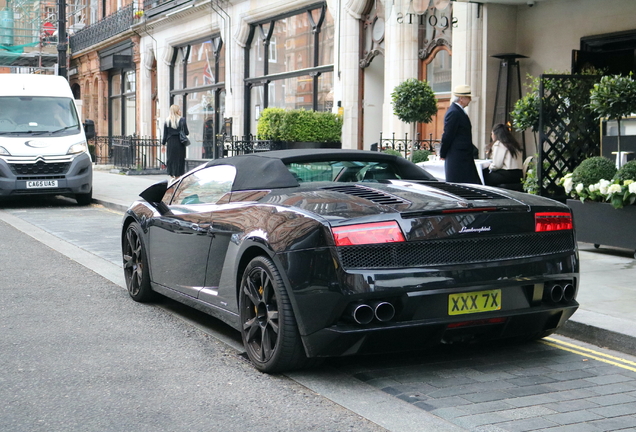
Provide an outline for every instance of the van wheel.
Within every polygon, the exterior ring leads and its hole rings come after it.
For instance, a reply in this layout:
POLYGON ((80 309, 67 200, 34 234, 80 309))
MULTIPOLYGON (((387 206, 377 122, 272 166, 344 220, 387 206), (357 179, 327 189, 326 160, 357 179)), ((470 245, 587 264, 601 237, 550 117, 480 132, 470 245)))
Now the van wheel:
POLYGON ((75 194, 75 198, 78 204, 78 205, 83 206, 90 205, 92 202, 92 188, 91 191, 87 193, 83 194, 75 194))

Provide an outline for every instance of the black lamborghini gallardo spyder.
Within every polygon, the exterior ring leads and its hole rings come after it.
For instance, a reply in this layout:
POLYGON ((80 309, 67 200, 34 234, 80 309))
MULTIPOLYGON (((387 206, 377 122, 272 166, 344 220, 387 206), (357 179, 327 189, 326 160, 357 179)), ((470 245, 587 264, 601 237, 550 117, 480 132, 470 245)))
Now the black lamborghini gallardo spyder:
POLYGON ((123 218, 122 241, 124 272, 130 296, 137 301, 149 301, 159 293, 223 320, 241 332, 247 354, 257 369, 269 373, 307 366, 314 358, 411 349, 446 342, 507 338, 539 338, 553 333, 576 311, 579 262, 571 212, 566 205, 539 196, 482 186, 440 182, 416 165, 400 157, 375 152, 313 149, 272 151, 213 160, 170 182, 157 183, 140 194, 143 199, 132 204, 123 218))

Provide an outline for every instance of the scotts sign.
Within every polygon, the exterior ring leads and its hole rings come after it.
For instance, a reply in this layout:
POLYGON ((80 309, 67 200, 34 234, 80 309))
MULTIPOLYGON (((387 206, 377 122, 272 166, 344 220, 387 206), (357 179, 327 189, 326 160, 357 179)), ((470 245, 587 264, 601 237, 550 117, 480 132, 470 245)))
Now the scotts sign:
POLYGON ((447 29, 451 27, 456 27, 457 22, 457 18, 452 17, 452 6, 450 0, 384 0, 383 2, 388 20, 393 20, 399 24, 417 24, 423 26, 428 26, 439 29, 447 29))
POLYGON ((411 24, 428 25, 434 27, 448 29, 452 24, 452 28, 457 26, 457 18, 455 17, 433 15, 426 14, 420 15, 412 13, 406 13, 398 12, 396 15, 396 20, 398 24, 411 24))

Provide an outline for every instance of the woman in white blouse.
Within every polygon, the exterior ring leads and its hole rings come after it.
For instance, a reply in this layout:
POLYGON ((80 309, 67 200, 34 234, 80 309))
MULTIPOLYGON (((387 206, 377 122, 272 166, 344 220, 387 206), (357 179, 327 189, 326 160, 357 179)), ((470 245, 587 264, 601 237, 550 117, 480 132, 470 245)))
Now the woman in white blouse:
POLYGON ((522 160, 523 152, 521 147, 509 130, 505 124, 498 124, 493 127, 491 135, 494 142, 491 148, 491 156, 492 162, 488 168, 484 170, 484 176, 485 184, 493 186, 497 186, 502 184, 521 183, 523 175, 522 168, 523 164, 522 160))

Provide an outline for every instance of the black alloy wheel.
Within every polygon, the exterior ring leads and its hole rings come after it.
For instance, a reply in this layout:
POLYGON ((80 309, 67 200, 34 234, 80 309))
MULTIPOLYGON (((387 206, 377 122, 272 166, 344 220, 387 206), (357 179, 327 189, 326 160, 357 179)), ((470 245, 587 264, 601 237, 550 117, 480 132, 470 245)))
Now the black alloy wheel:
POLYGON ((247 266, 242 278, 239 296, 239 304, 242 339, 249 358, 257 369, 263 372, 271 373, 300 368, 306 364, 306 358, 289 298, 280 275, 272 261, 268 257, 260 256, 253 259, 247 266))
POLYGON ((156 293, 150 288, 150 280, 145 247, 141 235, 142 229, 138 223, 132 222, 126 230, 122 245, 123 263, 126 284, 130 297, 134 300, 140 302, 146 302, 155 299, 156 293))

